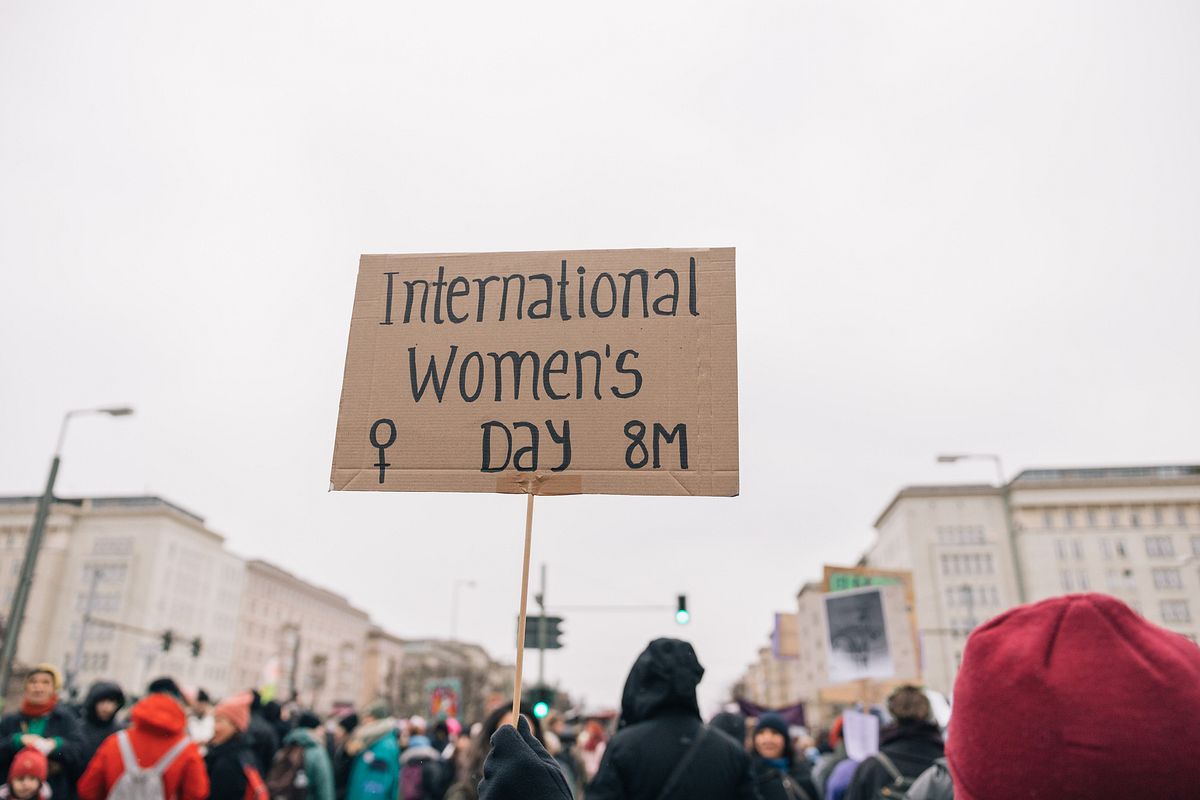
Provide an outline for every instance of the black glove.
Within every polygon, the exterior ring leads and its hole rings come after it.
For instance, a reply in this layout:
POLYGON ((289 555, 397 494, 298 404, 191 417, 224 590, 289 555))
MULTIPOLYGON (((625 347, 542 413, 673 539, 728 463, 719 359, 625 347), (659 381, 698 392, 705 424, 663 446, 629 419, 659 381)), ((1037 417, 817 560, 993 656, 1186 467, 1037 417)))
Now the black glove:
POLYGON ((484 777, 478 788, 479 800, 573 800, 573 795, 557 764, 531 732, 527 720, 521 716, 518 730, 509 725, 501 726, 491 737, 491 750, 484 764, 484 777))

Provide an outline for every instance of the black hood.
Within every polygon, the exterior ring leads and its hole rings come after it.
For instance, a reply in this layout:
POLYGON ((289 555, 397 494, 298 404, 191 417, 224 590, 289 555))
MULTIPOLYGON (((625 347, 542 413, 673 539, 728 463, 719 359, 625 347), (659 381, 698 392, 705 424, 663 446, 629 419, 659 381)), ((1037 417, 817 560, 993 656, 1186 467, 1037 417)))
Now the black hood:
POLYGON ((102 724, 95 714, 95 706, 102 700, 115 700, 118 704, 118 711, 126 704, 126 697, 120 686, 116 683, 100 681, 93 684, 90 688, 84 702, 84 710, 87 720, 93 724, 102 724))
POLYGON ((666 712, 681 712, 700 718, 695 688, 705 673, 690 643, 675 639, 662 638, 652 641, 636 661, 629 674, 623 692, 620 726, 630 725, 657 717, 666 712))

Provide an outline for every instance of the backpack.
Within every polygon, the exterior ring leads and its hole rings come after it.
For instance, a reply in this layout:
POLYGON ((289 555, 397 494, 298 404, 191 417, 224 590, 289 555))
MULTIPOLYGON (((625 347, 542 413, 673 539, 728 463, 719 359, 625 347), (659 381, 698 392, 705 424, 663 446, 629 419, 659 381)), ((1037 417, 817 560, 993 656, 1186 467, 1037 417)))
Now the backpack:
POLYGON ((257 768, 249 763, 243 763, 243 771, 247 781, 245 791, 243 796, 243 800, 269 800, 270 796, 269 792, 257 768))
POLYGON ((390 772, 388 763, 379 757, 371 750, 367 750, 360 757, 365 768, 359 784, 352 790, 357 792, 356 796, 362 798, 381 798, 385 800, 396 800, 395 787, 396 776, 390 772))
POLYGON ((435 762, 425 758, 419 758, 402 765, 400 775, 400 800, 427 800, 435 796, 435 787, 429 784, 436 782, 427 773, 429 766, 436 766, 435 762))
POLYGON ((279 798, 286 800, 307 800, 309 782, 304 766, 306 748, 300 744, 289 744, 280 749, 273 758, 266 781, 266 788, 272 800, 279 798))
POLYGON ((108 795, 109 800, 163 800, 165 793, 163 782, 163 775, 171 765, 191 742, 190 737, 184 736, 171 747, 155 764, 144 768, 139 765, 126 730, 122 730, 116 735, 123 765, 123 772, 108 795))
POLYGON ((882 786, 876 796, 881 800, 908 800, 908 792, 915 780, 903 775, 891 760, 882 751, 874 755, 878 762, 882 765, 892 778, 892 783, 882 786))

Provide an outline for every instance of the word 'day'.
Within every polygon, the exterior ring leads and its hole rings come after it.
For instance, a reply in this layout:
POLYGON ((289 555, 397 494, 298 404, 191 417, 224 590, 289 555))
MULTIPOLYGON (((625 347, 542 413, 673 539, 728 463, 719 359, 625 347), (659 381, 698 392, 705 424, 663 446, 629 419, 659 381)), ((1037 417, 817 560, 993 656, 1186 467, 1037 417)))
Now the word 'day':
POLYGON ((532 492, 542 494, 737 495, 739 477, 734 249, 720 248, 362 256, 353 308, 331 478, 335 490, 532 492))

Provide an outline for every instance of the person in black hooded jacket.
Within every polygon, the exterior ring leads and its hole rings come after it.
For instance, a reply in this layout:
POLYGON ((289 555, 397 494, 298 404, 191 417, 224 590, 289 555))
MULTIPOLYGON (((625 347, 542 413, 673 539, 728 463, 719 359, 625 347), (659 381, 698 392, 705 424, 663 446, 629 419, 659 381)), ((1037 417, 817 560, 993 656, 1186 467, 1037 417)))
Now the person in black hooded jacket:
POLYGON ((126 696, 118 684, 99 680, 90 687, 82 708, 82 732, 83 746, 81 763, 86 765, 92 758, 102 742, 111 734, 121 730, 124 726, 117 721, 117 714, 126 702, 126 696))
MULTIPOLYGON (((931 706, 927 697, 917 686, 903 685, 894 690, 888 700, 888 709, 897 722, 882 729, 880 733, 880 752, 903 777, 913 781, 945 754, 939 727, 931 721, 931 706)), ((896 782, 896 778, 879 757, 869 757, 857 766, 844 800, 874 800, 882 788, 896 782)))
POLYGON ((743 800, 758 799, 749 755, 727 736, 708 729, 701 721, 695 691, 704 671, 689 642, 664 638, 653 640, 636 661, 625 684, 619 730, 608 745, 595 778, 586 791, 587 800, 743 800))
POLYGON ((248 729, 244 733, 246 744, 253 754, 260 774, 267 775, 276 752, 279 748, 279 739, 274 727, 267 717, 261 697, 256 690, 251 690, 250 720, 248 729))

